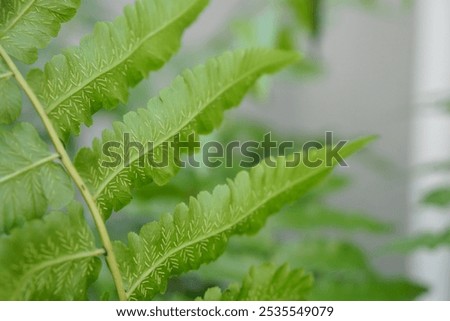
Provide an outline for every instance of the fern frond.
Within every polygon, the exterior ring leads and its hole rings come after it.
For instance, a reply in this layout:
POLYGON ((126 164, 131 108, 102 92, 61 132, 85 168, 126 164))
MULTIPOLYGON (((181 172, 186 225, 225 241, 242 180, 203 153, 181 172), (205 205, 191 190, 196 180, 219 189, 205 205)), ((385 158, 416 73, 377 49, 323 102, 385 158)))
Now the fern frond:
POLYGON ((209 0, 137 0, 135 4, 125 7, 124 14, 111 23, 101 22, 96 24, 93 33, 82 39, 79 47, 71 48, 56 56, 46 64, 44 72, 34 71, 32 77, 39 77, 43 86, 34 87, 46 107, 46 111, 64 140, 73 133, 78 134, 81 123, 91 125, 93 114, 102 108, 109 109, 116 107, 119 102, 127 102, 128 88, 136 85, 151 71, 156 70, 163 66, 178 49, 183 31, 191 24, 206 5, 209 0))
POLYGON ((218 287, 212 288, 207 290, 203 298, 199 298, 196 300, 215 301, 297 301, 304 300, 312 287, 313 282, 313 278, 311 274, 307 274, 303 269, 292 269, 286 264, 278 268, 272 264, 266 264, 258 267, 253 267, 245 277, 241 285, 237 284, 232 284, 229 288, 222 292, 218 287))
POLYGON ((38 50, 47 46, 52 37, 56 37, 59 32, 62 23, 69 21, 75 14, 80 4, 80 0, 0 0, 0 43, 9 54, 25 63, 30 64, 36 61, 38 57, 38 50))
MULTIPOLYGON (((244 171, 226 185, 217 186, 212 193, 202 192, 195 198, 191 198, 189 205, 183 203, 177 206, 173 214, 163 216, 159 222, 153 222, 144 226, 138 234, 130 233, 127 246, 119 242, 114 245, 122 273, 128 286, 128 298, 133 299, 149 299, 159 292, 163 292, 170 277, 197 268, 202 264, 215 260, 224 250, 231 235, 257 232, 264 224, 269 215, 276 212, 287 203, 297 199, 321 181, 332 171, 332 167, 324 164, 316 168, 311 168, 302 164, 295 167, 289 166, 287 162, 290 158, 280 157, 275 159, 275 168, 263 162, 248 172, 244 171)), ((342 149, 341 157, 346 157, 365 146, 372 138, 368 138, 351 143, 342 149)), ((314 159, 325 160, 327 152, 323 149, 313 154, 314 159)))
POLYGON ((9 124, 16 120, 20 116, 22 100, 21 93, 19 89, 11 77, 12 73, 7 69, 2 58, 0 58, 0 95, 1 99, 0 106, 0 124, 9 124))
POLYGON ((73 186, 68 176, 61 166, 53 161, 59 156, 50 152, 47 145, 40 137, 32 125, 27 123, 19 123, 11 127, 0 126, 0 234, 8 232, 16 226, 20 226, 26 221, 40 217, 47 211, 48 207, 59 209, 68 204, 73 197, 73 186))
POLYGON ((174 176, 178 169, 172 148, 165 149, 178 133, 180 141, 186 141, 189 134, 208 133, 220 124, 224 111, 239 104, 247 91, 261 75, 275 71, 296 59, 297 55, 289 52, 260 49, 255 49, 227 53, 191 70, 185 71, 182 76, 177 78, 171 86, 160 93, 159 97, 150 100, 148 107, 125 115, 124 121, 114 123, 113 130, 104 131, 101 139, 94 140, 92 149, 81 149, 75 160, 75 164, 83 177, 90 186, 105 217, 109 217, 113 209, 118 210, 129 203, 131 199, 131 189, 153 181, 159 185, 165 184, 174 176), (131 149, 129 163, 123 157, 120 163, 110 166, 103 165, 114 160, 103 152, 103 146, 109 142, 121 142, 123 148, 124 134, 129 134, 131 142, 140 142, 144 148, 144 154, 140 154, 139 150, 131 149), (167 166, 153 167, 146 157, 151 154, 161 158, 163 153, 167 153, 167 166), (149 147, 149 142, 154 145, 149 147))
POLYGON ((88 287, 97 277, 100 266, 100 260, 96 257, 105 253, 103 249, 96 249, 93 236, 86 223, 81 210, 81 206, 73 204, 69 207, 68 214, 56 212, 45 216, 43 220, 35 220, 28 222, 23 226, 14 230, 10 235, 0 236, 0 300, 82 300, 87 298, 86 293, 88 287))

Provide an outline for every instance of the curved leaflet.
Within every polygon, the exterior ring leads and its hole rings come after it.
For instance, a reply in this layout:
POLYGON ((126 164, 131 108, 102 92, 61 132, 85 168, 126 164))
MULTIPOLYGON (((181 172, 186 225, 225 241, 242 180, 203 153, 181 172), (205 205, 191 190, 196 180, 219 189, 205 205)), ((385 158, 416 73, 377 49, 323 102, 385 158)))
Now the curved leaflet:
POLYGON ((65 206, 73 199, 74 193, 71 181, 61 165, 54 161, 60 156, 50 152, 48 147, 31 124, 25 123, 18 123, 11 127, 0 126, 0 149, 1 153, 0 162, 0 234, 7 233, 13 228, 20 225, 29 220, 42 217, 49 207, 56 210, 65 206))
MULTIPOLYGON (((128 289, 128 298, 133 299, 151 299, 156 293, 164 292, 169 278, 199 267, 200 265, 213 261, 222 254, 230 236, 238 234, 255 233, 264 225, 268 216, 280 210, 284 205, 299 198, 323 180, 334 169, 324 163, 319 167, 311 168, 304 165, 292 166, 287 163, 293 158, 279 157, 275 159, 275 166, 270 166, 263 162, 248 172, 240 172, 234 180, 229 180, 227 185, 218 185, 212 193, 202 192, 195 198, 191 198, 188 205, 183 203, 177 206, 173 213, 164 215, 158 222, 149 223, 142 228, 139 234, 129 233, 128 246, 118 242, 114 246, 128 289)), ((342 149, 341 156, 346 157, 365 146, 373 138, 367 138, 353 142, 342 149)), ((327 152, 323 149, 309 156, 319 160, 325 160, 327 152)))
POLYGON ((79 205, 70 205, 67 214, 58 212, 49 214, 42 220, 34 220, 27 223, 22 227, 14 230, 9 236, 0 236, 0 300, 83 300, 87 298, 86 292, 88 287, 97 277, 100 266, 100 260, 96 257, 104 254, 104 250, 95 248, 94 238, 86 223, 79 205))
POLYGON ((0 0, 0 45, 11 55, 25 63, 30 64, 35 62, 38 57, 38 49, 46 47, 52 38, 57 36, 61 27, 61 24, 70 20, 75 14, 80 4, 80 0, 0 0))

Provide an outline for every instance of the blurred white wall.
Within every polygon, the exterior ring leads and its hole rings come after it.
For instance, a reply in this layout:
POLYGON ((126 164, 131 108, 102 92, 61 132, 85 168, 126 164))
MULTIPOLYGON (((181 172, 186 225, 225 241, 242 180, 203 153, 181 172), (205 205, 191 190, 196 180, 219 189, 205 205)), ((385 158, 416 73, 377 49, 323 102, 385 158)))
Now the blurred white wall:
MULTIPOLYGON (((412 126, 412 141, 411 162, 413 169, 411 192, 410 231, 414 233, 431 231, 438 232, 450 227, 450 217, 448 212, 429 207, 419 206, 419 201, 423 194, 433 188, 450 181, 450 175, 445 175, 441 172, 425 172, 420 169, 427 165, 450 159, 450 119, 443 109, 437 108, 436 103, 450 97, 450 0, 418 0, 416 8, 416 31, 414 77, 414 112, 412 126)), ((431 290, 425 295, 423 299, 437 300, 450 299, 450 251, 446 248, 441 248, 431 252, 423 250, 413 255, 409 263, 408 270, 412 276, 432 286, 431 290)))

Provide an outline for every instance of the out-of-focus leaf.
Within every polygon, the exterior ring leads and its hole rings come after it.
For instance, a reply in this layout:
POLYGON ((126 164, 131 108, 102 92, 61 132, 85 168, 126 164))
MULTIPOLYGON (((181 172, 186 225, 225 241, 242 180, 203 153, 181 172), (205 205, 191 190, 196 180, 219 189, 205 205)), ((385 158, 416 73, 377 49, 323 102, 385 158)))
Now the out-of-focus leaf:
POLYGON ((392 279, 386 280, 371 276, 363 275, 346 275, 344 276, 328 276, 316 281, 311 294, 308 296, 308 300, 317 301, 362 301, 407 301, 415 299, 426 291, 425 287, 404 279, 392 279))
POLYGON ((321 34, 322 28, 322 4, 323 6, 322 0, 289 0, 288 3, 294 11, 296 15, 298 22, 302 27, 306 29, 309 34, 314 38, 318 38, 321 34))
POLYGON ((363 213, 352 212, 331 208, 314 203, 312 205, 306 206, 295 205, 287 209, 280 217, 278 221, 280 226, 302 229, 307 229, 328 228, 354 231, 357 230, 375 233, 381 233, 391 231, 391 226, 367 215, 363 213))
POLYGON ((280 251, 276 255, 276 261, 286 261, 297 266, 301 266, 310 271, 320 273, 333 272, 331 273, 354 271, 369 271, 370 267, 368 266, 366 258, 361 249, 351 243, 324 239, 309 239, 293 246, 287 247, 280 251))
POLYGON ((295 301, 304 300, 311 289, 313 282, 312 276, 301 269, 295 269, 291 270, 287 264, 278 268, 271 264, 267 264, 257 267, 252 267, 250 271, 243 281, 241 286, 238 284, 233 284, 222 293, 220 288, 211 288, 205 294, 203 300, 208 301, 295 301))
POLYGON ((293 265, 300 266, 313 273, 315 280, 314 286, 307 300, 380 300, 411 300, 424 292, 425 288, 406 279, 386 279, 374 272, 362 250, 352 243, 321 239, 316 240, 308 240, 296 246, 292 246, 275 260, 282 261, 286 259, 293 265))
POLYGON ((387 246, 387 250, 403 252, 410 252, 416 250, 420 248, 425 248, 434 249, 440 246, 450 246, 450 229, 440 232, 430 233, 424 233, 413 236, 409 238, 403 239, 395 242, 387 246))
POLYGON ((445 208, 450 206, 450 186, 442 186, 444 187, 437 188, 431 191, 424 196, 421 202, 428 205, 432 205, 437 207, 441 207, 445 208))

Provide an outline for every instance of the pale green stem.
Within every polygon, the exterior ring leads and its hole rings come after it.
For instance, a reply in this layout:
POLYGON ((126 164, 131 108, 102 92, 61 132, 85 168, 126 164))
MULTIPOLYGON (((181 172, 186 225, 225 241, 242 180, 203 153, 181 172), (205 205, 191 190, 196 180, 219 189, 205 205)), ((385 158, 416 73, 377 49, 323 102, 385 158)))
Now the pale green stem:
POLYGON ((4 183, 10 180, 27 172, 37 168, 56 159, 60 157, 60 155, 58 154, 53 154, 34 163, 22 168, 19 170, 6 176, 0 178, 0 184, 4 183))
POLYGON ((87 187, 73 164, 62 143, 59 138, 57 133, 43 106, 8 54, 0 44, 0 54, 13 74, 17 82, 29 98, 32 104, 42 121, 45 127, 57 153, 60 155, 61 161, 70 176, 79 190, 88 207, 96 225, 96 227, 106 252, 106 260, 114 281, 118 295, 120 300, 127 300, 122 279, 117 261, 113 249, 112 243, 102 217, 95 201, 87 187))
POLYGON ((1 74, 0 75, 0 79, 12 77, 10 76, 13 76, 13 73, 11 72, 6 72, 1 74))

